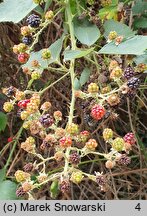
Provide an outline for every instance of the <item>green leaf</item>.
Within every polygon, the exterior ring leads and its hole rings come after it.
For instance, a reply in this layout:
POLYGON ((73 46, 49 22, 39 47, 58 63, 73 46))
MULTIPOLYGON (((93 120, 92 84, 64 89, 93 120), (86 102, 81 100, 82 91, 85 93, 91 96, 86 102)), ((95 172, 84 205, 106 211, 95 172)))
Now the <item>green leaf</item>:
POLYGON ((45 4, 45 7, 44 11, 46 12, 49 8, 52 2, 52 0, 47 0, 45 4))
POLYGON ((85 68, 81 74, 80 79, 80 83, 82 87, 87 81, 88 81, 90 76, 90 72, 89 68, 85 68))
POLYGON ((94 48, 89 48, 91 49, 79 50, 65 50, 64 53, 64 61, 72 60, 73 59, 80 58, 87 55, 92 52, 94 48))
POLYGON ((37 5, 31 0, 6 0, 0 4, 0 22, 12 22, 17 23, 19 22, 33 10, 37 5))
POLYGON ((75 90, 79 90, 81 87, 80 81, 77 79, 79 78, 75 78, 74 83, 74 88, 75 90))
POLYGON ((108 44, 107 44, 103 47, 102 48, 98 53, 101 54, 117 54, 124 55, 128 54, 133 55, 140 55, 144 54, 144 52, 147 48, 147 36, 136 36, 134 37, 133 37, 123 42, 117 46, 114 42, 112 42, 108 44))
POLYGON ((145 55, 141 55, 134 58, 135 63, 138 64, 142 63, 147 64, 147 54, 143 54, 145 55))
POLYGON ((0 112, 0 132, 5 130, 7 123, 7 115, 2 112, 0 112))
POLYGON ((14 200, 18 199, 16 195, 16 190, 17 186, 14 182, 7 180, 6 181, 0 182, 0 200, 14 200))
POLYGON ((99 38, 100 36, 100 32, 97 26, 86 19, 81 20, 83 21, 76 19, 74 19, 74 29, 75 35, 79 41, 83 44, 90 46, 96 42, 99 38))
POLYGON ((50 50, 51 54, 51 58, 48 60, 43 60, 41 56, 42 56, 42 51, 44 50, 41 50, 37 52, 32 52, 29 60, 26 64, 23 65, 23 67, 31 67, 31 63, 33 60, 37 60, 40 64, 42 68, 43 69, 47 68, 49 64, 54 63, 52 62, 57 62, 59 59, 60 53, 62 48, 62 44, 64 39, 64 34, 63 36, 52 44, 48 49, 50 50))
POLYGON ((146 13, 147 9, 147 2, 144 0, 137 0, 135 5, 134 5, 132 9, 133 15, 137 15, 141 14, 146 13))
POLYGON ((59 192, 59 185, 58 180, 54 180, 56 181, 53 181, 50 187, 50 189, 51 197, 55 199, 57 196, 59 192))
POLYGON ((103 8, 99 10, 99 16, 101 20, 103 20, 108 19, 108 20, 112 19, 117 20, 117 14, 118 10, 117 12, 117 6, 115 5, 116 6, 111 6, 103 8))
POLYGON ((0 181, 1 183, 4 179, 6 174, 6 169, 4 168, 0 170, 0 181))
POLYGON ((121 35, 125 37, 126 38, 134 36, 135 34, 128 26, 122 23, 112 20, 108 20, 104 23, 104 27, 105 31, 104 36, 107 38, 111 30, 112 31, 116 31, 118 35, 121 35))
POLYGON ((139 18, 135 18, 133 24, 134 28, 136 29, 143 28, 147 28, 147 18, 145 17, 141 17, 139 18))

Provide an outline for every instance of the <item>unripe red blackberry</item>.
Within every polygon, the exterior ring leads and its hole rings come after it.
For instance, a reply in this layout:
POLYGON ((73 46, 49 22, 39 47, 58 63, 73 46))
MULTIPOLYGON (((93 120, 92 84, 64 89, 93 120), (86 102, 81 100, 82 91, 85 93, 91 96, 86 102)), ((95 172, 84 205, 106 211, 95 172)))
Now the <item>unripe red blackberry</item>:
POLYGON ((31 172, 32 171, 34 166, 33 165, 32 163, 30 163, 26 164, 23 168, 23 170, 26 172, 31 172))
POLYGON ((55 111, 53 115, 56 121, 61 121, 62 119, 62 112, 58 111, 55 111))
POLYGON ((69 161, 70 163, 75 165, 79 164, 80 160, 80 155, 76 152, 72 152, 74 153, 71 153, 69 157, 69 161))
POLYGON ((112 169, 115 165, 116 164, 115 161, 109 160, 107 161, 106 161, 105 165, 107 169, 112 169))
POLYGON ((112 96, 111 94, 107 100, 108 104, 111 106, 115 106, 119 104, 120 103, 120 99, 118 95, 116 94, 112 94, 112 96))
POLYGON ((27 104, 30 103, 30 99, 25 99, 27 100, 23 100, 19 101, 17 105, 18 105, 18 107, 22 108, 26 108, 27 104))
POLYGON ((117 46, 123 41, 124 37, 123 36, 119 36, 115 38, 115 45, 117 45, 117 46))
POLYGON ((103 106, 97 104, 93 106, 91 110, 91 114, 92 118, 96 119, 94 120, 99 120, 103 118, 106 112, 103 106))
POLYGON ((27 25, 29 25, 34 28, 35 28, 39 27, 41 20, 40 22, 40 17, 38 15, 32 14, 27 18, 26 22, 29 24, 27 25))
POLYGON ((41 106, 41 108, 40 109, 44 111, 48 111, 51 107, 52 106, 50 102, 44 102, 41 106))
POLYGON ((84 131, 80 132, 79 138, 81 140, 79 141, 86 142, 90 134, 88 131, 84 131))
POLYGON ((16 191, 16 196, 19 197, 23 197, 26 193, 23 189, 23 187, 19 187, 16 191))
POLYGON ((29 36, 31 34, 31 30, 29 26, 25 26, 21 27, 21 34, 24 36, 29 36))
POLYGON ((97 84, 95 83, 90 83, 88 86, 88 93, 98 93, 99 88, 97 84))
POLYGON ((124 147, 125 143, 123 139, 118 137, 117 138, 113 140, 112 144, 112 148, 117 151, 122 151, 124 147))
POLYGON ((103 132, 103 137, 105 141, 108 141, 113 138, 113 133, 112 129, 108 128, 105 128, 103 132))
POLYGON ((46 114, 44 115, 39 118, 39 122, 43 125, 43 127, 47 128, 51 126, 54 122, 53 118, 51 118, 53 117, 48 114, 46 114))
POLYGON ((128 80, 127 84, 130 89, 134 90, 138 88, 140 84, 140 79, 136 77, 132 77, 132 78, 128 80))
POLYGON ((25 64, 28 60, 30 56, 28 53, 20 53, 22 54, 18 54, 18 61, 23 64, 25 64))
POLYGON ((123 138, 125 142, 129 143, 129 144, 133 145, 137 142, 136 141, 135 137, 133 133, 127 133, 123 138))
POLYGON ((69 180, 64 180, 60 182, 60 189, 62 193, 68 193, 70 190, 70 184, 69 180))
POLYGON ((129 157, 125 154, 124 154, 119 158, 118 163, 118 164, 127 166, 128 165, 131 163, 131 158, 129 157))
POLYGON ((132 67, 129 66, 125 68, 124 73, 124 77, 127 79, 129 79, 134 76, 134 71, 132 67))
POLYGON ((72 139, 69 137, 64 137, 60 139, 59 142, 60 146, 63 148, 67 148, 71 146, 72 144, 72 139))
POLYGON ((86 141, 85 147, 89 150, 94 151, 95 149, 98 145, 98 144, 95 139, 89 139, 87 143, 86 141))

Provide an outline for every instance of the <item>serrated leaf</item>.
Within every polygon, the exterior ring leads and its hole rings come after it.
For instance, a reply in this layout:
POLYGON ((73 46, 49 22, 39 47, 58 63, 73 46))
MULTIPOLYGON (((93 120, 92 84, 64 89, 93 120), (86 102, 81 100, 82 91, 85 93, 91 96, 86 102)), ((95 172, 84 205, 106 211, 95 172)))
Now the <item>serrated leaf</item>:
POLYGON ((64 38, 64 34, 63 36, 52 44, 48 49, 49 51, 50 49, 51 54, 51 58, 48 60, 43 60, 41 56, 42 56, 42 51, 44 50, 37 51, 39 52, 32 52, 29 60, 26 64, 23 65, 23 67, 31 67, 31 63, 33 60, 37 60, 40 64, 42 68, 43 69, 47 68, 49 64, 54 63, 52 62, 56 62, 60 59, 59 58, 61 51, 64 38))
POLYGON ((75 78, 74 83, 74 88, 75 90, 79 90, 81 87, 80 81, 77 79, 79 78, 75 78))
POLYGON ((133 15, 137 15, 141 14, 146 13, 147 9, 147 2, 143 0, 137 0, 135 5, 134 5, 132 9, 133 15))
POLYGON ((74 59, 83 57, 87 55, 93 51, 95 49, 93 48, 89 49, 81 50, 65 50, 64 53, 64 61, 66 61, 74 59))
POLYGON ((144 52, 147 48, 147 36, 136 36, 129 39, 128 39, 117 46, 114 42, 107 44, 103 47, 102 48, 98 53, 101 54, 117 54, 124 55, 128 54, 133 55, 140 55, 144 54, 144 52))
POLYGON ((7 180, 6 181, 0 182, 0 200, 14 200, 18 199, 16 195, 16 190, 17 186, 14 182, 7 180))
POLYGON ((2 169, 0 169, 0 181, 1 183, 4 179, 6 174, 6 169, 4 168, 2 169))
POLYGON ((145 55, 141 55, 134 58, 135 63, 138 64, 142 63, 147 64, 147 54, 143 54, 145 55))
POLYGON ((74 29, 75 35, 79 41, 83 44, 90 46, 96 42, 99 38, 100 36, 100 32, 97 26, 86 19, 82 20, 83 21, 76 19, 74 19, 74 29))
POLYGON ((126 38, 134 36, 136 34, 129 28, 130 27, 122 23, 112 20, 108 20, 104 23, 104 27, 105 31, 104 36, 107 38, 111 30, 112 31, 116 31, 118 35, 121 35, 125 37, 126 38))
POLYGON ((111 6, 103 8, 99 10, 99 16, 101 20, 103 20, 108 19, 108 20, 112 19, 117 20, 117 14, 118 10, 117 12, 117 6, 115 5, 116 6, 111 6))
POLYGON ((5 113, 1 112, 0 113, 0 132, 5 130, 7 123, 7 115, 5 113))
POLYGON ((81 74, 80 79, 80 83, 82 87, 87 81, 88 81, 90 76, 90 72, 89 68, 85 68, 81 74))
POLYGON ((12 22, 17 23, 19 22, 31 12, 37 5, 31 0, 5 0, 4 2, 0 3, 0 22, 12 22))
POLYGON ((147 26, 147 18, 145 17, 141 17, 139 18, 135 18, 133 24, 134 28, 138 28, 137 29, 141 28, 145 28, 146 30, 147 26))

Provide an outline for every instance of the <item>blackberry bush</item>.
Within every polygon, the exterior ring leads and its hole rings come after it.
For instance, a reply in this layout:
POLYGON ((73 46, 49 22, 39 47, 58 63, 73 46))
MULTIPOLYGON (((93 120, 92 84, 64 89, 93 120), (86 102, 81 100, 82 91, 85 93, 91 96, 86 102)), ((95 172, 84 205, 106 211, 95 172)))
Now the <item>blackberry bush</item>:
MULTIPOLYGON (((72 1, 72 5, 69 0, 47 2, 43 0, 29 0, 33 2, 35 14, 31 14, 31 9, 23 14, 30 14, 26 19, 25 25, 21 27, 16 42, 12 48, 14 55, 5 53, 3 57, 9 62, 9 70, 14 68, 11 62, 12 55, 17 65, 16 70, 13 76, 13 84, 9 85, 11 80, 7 77, 7 85, 1 90, 3 99, 0 115, 0 131, 5 137, 1 140, 2 146, 0 152, 2 156, 1 163, 7 171, 5 177, 18 184, 16 195, 25 199, 40 199, 42 195, 47 194, 47 199, 64 198, 74 196, 78 196, 82 184, 86 191, 87 184, 91 185, 89 193, 93 190, 97 197, 106 198, 108 194, 113 198, 122 198, 121 187, 128 188, 127 174, 137 173, 144 173, 146 164, 145 160, 146 156, 143 141, 145 137, 145 111, 146 105, 145 101, 146 97, 146 71, 147 67, 143 56, 138 56, 146 51, 146 36, 134 36, 134 32, 129 27, 134 19, 130 18, 129 26, 124 14, 127 6, 132 7, 126 0, 123 4, 115 5, 113 1, 109 0, 94 1, 96 0, 72 1), (122 175, 121 184, 118 176, 122 175), (144 134, 141 140, 140 133, 144 134), (122 177, 125 172, 125 178, 122 177), (36 8, 40 8, 40 12, 36 8)), ((141 179, 137 177, 142 185, 145 181, 145 175, 142 174, 141 179)), ((132 177, 128 180, 133 188, 132 177)), ((139 186, 135 194, 143 188, 139 186)), ((134 198, 130 192, 125 189, 125 193, 129 193, 134 198)), ((19 20, 12 20, 16 24, 19 20)), ((139 184, 135 182, 135 189, 139 184)))

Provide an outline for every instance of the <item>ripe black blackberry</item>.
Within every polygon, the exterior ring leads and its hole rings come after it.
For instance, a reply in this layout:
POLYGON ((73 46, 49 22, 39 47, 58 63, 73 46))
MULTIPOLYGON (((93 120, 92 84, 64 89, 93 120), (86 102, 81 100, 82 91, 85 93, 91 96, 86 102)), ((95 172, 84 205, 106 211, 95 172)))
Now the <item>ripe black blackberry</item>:
POLYGON ((132 67, 129 66, 125 68, 127 69, 124 70, 124 77, 127 79, 129 79, 134 76, 134 71, 132 67))
POLYGON ((7 91, 6 95, 9 97, 14 96, 16 91, 16 88, 12 86, 10 86, 7 91))
POLYGON ((69 180, 63 180, 60 184, 60 189, 62 193, 68 193, 70 190, 70 184, 69 180))
POLYGON ((118 163, 121 165, 125 165, 126 166, 130 164, 131 162, 131 158, 129 157, 125 154, 123 154, 119 160, 118 163))
POLYGON ((33 40, 32 36, 26 36, 22 38, 22 42, 27 45, 31 45, 33 41, 33 40))
POLYGON ((16 196, 19 197, 23 197, 26 193, 23 189, 23 187, 19 187, 16 191, 16 196))
POLYGON ((32 14, 27 18, 26 22, 29 24, 27 25, 29 25, 34 28, 35 28, 39 27, 41 20, 40 22, 40 17, 38 15, 32 14))
POLYGON ((39 120, 42 125, 43 125, 43 127, 47 128, 51 126, 54 122, 53 117, 48 114, 44 114, 46 115, 41 116, 39 120))
POLYGON ((25 111, 23 110, 25 109, 22 108, 18 109, 17 113, 17 117, 20 117, 21 116, 21 112, 25 111))
POLYGON ((75 165, 79 164, 80 160, 80 155, 76 152, 74 152, 70 154, 69 159, 70 163, 75 165))
POLYGON ((128 80, 127 85, 130 89, 134 90, 138 88, 140 84, 140 79, 136 77, 132 77, 132 78, 128 80))
POLYGON ((31 172, 33 168, 33 164, 31 163, 27 163, 29 164, 26 164, 23 168, 24 171, 27 172, 31 172))

